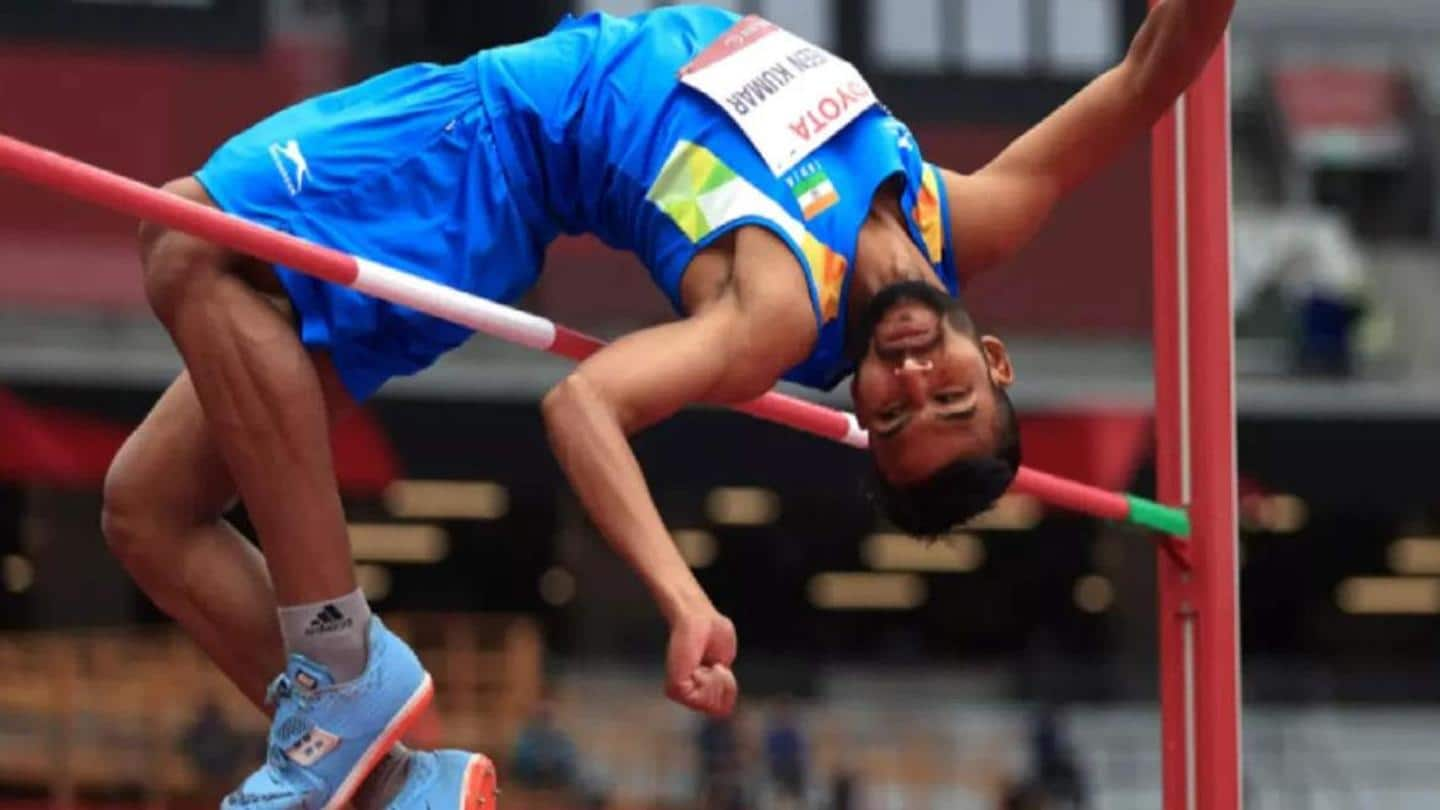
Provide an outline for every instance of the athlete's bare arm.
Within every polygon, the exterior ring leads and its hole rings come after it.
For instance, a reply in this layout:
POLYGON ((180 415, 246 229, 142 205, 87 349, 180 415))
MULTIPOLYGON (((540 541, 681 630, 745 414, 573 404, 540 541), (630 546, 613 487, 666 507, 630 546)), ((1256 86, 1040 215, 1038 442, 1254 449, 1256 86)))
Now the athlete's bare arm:
POLYGON ((733 253, 723 257, 730 271, 709 280, 715 287, 689 318, 627 335, 589 358, 544 398, 543 412, 554 453, 594 523, 645 582, 672 626, 667 667, 667 696, 687 706, 714 714, 727 714, 733 705, 737 688, 728 668, 737 650, 733 626, 717 612, 678 553, 649 492, 627 437, 695 402, 735 403, 766 393, 789 367, 806 357, 817 335, 804 277, 793 255, 774 237, 745 228, 735 239, 733 253))
POLYGON ((1234 6, 1234 0, 1168 0, 1151 11, 1122 62, 1100 76, 973 175, 943 172, 950 203, 950 221, 962 278, 1007 261, 1035 235, 1058 200, 1114 158, 1122 148, 1146 133, 1193 81, 1220 40, 1234 6))

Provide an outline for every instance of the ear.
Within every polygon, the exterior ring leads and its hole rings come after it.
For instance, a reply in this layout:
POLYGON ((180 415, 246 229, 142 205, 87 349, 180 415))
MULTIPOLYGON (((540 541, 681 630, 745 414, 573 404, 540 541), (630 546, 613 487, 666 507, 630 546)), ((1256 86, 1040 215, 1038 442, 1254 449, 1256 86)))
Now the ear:
POLYGON ((994 384, 1002 388, 1008 387, 1014 381, 1014 370, 1007 350, 1004 344, 1000 339, 990 335, 984 335, 979 340, 980 347, 986 358, 991 379, 994 384))

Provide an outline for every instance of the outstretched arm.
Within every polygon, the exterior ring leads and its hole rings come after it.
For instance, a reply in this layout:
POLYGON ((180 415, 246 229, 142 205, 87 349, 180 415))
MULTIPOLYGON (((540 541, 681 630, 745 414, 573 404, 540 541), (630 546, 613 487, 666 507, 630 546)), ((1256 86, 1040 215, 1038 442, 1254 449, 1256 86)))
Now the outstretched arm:
POLYGON ((742 292, 731 290, 696 316, 628 335, 589 358, 544 398, 543 412, 553 451, 592 520, 611 544, 640 575, 672 626, 667 673, 667 696, 689 707, 714 714, 728 714, 737 690, 728 668, 736 653, 733 627, 714 608, 675 547, 650 494, 627 437, 694 402, 731 403, 751 399, 767 391, 805 352, 814 338, 808 298, 801 298, 799 312, 805 320, 762 317, 764 307, 747 306, 742 292))
POLYGON ((1063 196, 1113 159, 1121 149, 1146 133, 1195 79, 1224 33, 1235 0, 1167 0, 1150 12, 1122 62, 1090 82, 1084 89, 1009 146, 991 162, 971 176, 944 171, 959 269, 964 278, 1006 261, 1030 241, 1063 196))

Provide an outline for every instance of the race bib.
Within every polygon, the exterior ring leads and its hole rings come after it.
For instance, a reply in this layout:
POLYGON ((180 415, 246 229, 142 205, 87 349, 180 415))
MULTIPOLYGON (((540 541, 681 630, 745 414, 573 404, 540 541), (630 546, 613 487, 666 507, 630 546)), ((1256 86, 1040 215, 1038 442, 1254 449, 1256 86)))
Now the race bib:
POLYGON ((733 26, 680 71, 680 80, 716 102, 742 130, 776 176, 789 171, 876 102, 873 92, 855 66, 758 16, 748 15, 733 26))

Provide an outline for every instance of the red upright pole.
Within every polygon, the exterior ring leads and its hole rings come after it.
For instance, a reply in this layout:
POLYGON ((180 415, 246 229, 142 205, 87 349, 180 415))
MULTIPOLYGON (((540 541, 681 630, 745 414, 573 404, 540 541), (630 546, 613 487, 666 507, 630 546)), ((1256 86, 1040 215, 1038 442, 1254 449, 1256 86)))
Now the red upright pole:
MULTIPOLYGON (((1157 501, 1182 508, 1188 500, 1183 484, 1186 451, 1182 423, 1184 373, 1183 308, 1181 300, 1181 231, 1184 203, 1179 193, 1178 112, 1171 112, 1154 128, 1151 145, 1151 196, 1153 263, 1153 309, 1157 501)), ((1180 559, 1157 548, 1158 662, 1161 707, 1162 783, 1163 807, 1167 810, 1193 810, 1193 729, 1190 724, 1192 701, 1185 670, 1189 661, 1184 646, 1184 626, 1191 618, 1184 608, 1188 574, 1180 559)))
POLYGON ((1196 683, 1196 772, 1201 810, 1230 810, 1241 805, 1239 695, 1238 596, 1233 338, 1233 313, 1230 286, 1231 236, 1228 43, 1222 43, 1187 96, 1185 121, 1187 290, 1189 437, 1191 444, 1191 501, 1196 683))

